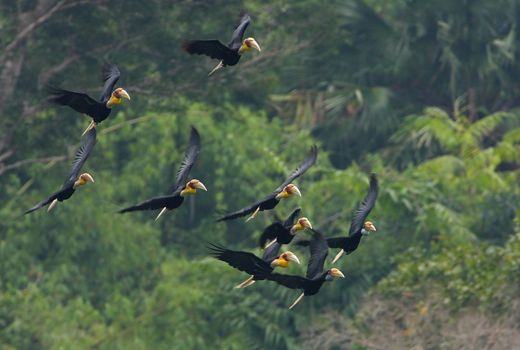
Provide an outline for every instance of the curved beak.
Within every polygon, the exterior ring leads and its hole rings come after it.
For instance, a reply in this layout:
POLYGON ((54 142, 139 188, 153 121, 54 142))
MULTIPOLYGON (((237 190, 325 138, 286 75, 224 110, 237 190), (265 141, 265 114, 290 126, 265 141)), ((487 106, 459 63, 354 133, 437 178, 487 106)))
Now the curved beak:
POLYGON ((339 278, 343 278, 345 277, 343 273, 338 269, 336 268, 332 268, 330 272, 330 274, 332 277, 339 278))
POLYGON ((366 222, 365 225, 366 230, 370 231, 375 232, 377 231, 375 225, 371 222, 366 222))
POLYGON ((300 197, 302 197, 302 195, 298 187, 294 186, 293 185, 292 192, 300 197))
POLYGON ((251 42, 251 46, 256 49, 260 52, 261 52, 261 49, 259 45, 256 41, 256 40, 253 39, 251 42))
POLYGON ((119 95, 123 98, 128 99, 126 100, 131 100, 130 96, 126 90, 122 89, 119 91, 119 95))
POLYGON ((207 191, 207 189, 203 183, 199 181, 200 182, 195 183, 193 186, 198 189, 200 189, 206 191, 207 191))
POLYGON ((298 221, 301 221, 301 224, 304 228, 311 229, 313 228, 311 223, 308 219, 304 217, 305 218, 302 218, 298 221))
POLYGON ((89 174, 84 174, 84 176, 87 180, 87 182, 91 182, 93 183, 95 182, 93 177, 89 174))
POLYGON ((291 261, 296 263, 300 265, 300 262, 297 256, 293 253, 289 251, 288 250, 285 254, 286 257, 288 261, 291 261))

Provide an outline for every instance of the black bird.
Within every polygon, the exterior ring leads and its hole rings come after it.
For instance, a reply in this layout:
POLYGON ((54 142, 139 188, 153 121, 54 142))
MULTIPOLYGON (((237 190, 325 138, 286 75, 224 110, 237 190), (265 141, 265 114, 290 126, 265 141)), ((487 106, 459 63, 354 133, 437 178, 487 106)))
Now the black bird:
POLYGON ((52 103, 59 105, 69 106, 76 111, 87 115, 92 118, 92 121, 84 133, 93 128, 99 123, 106 119, 110 114, 113 107, 122 103, 122 98, 130 100, 129 94, 122 88, 113 89, 120 77, 120 72, 118 68, 115 64, 108 64, 103 67, 103 78, 104 84, 102 92, 98 101, 83 93, 70 91, 52 87, 48 87, 50 95, 48 100, 52 103))
MULTIPOLYGON (((353 216, 349 231, 349 235, 346 237, 337 237, 327 238, 327 243, 330 248, 342 248, 331 262, 334 263, 344 254, 349 254, 356 250, 360 242, 362 236, 369 235, 369 232, 375 232, 377 227, 370 221, 365 221, 370 212, 375 205, 378 193, 378 182, 375 174, 371 174, 370 179, 369 191, 353 216)), ((308 241, 300 241, 295 244, 302 246, 309 245, 308 241)))
POLYGON ((27 214, 37 210, 51 203, 47 211, 49 211, 56 206, 57 202, 61 202, 70 198, 77 188, 90 182, 94 183, 93 177, 88 173, 79 174, 80 171, 90 154, 96 142, 96 130, 91 128, 88 132, 83 143, 80 147, 75 156, 71 171, 61 189, 25 212, 24 214, 27 214))
POLYGON ((286 275, 275 273, 270 273, 266 270, 265 274, 261 273, 257 273, 257 278, 261 278, 272 281, 292 289, 299 289, 303 290, 302 294, 292 303, 289 309, 293 308, 304 296, 311 296, 318 293, 324 282, 333 280, 333 278, 344 278, 344 274, 339 269, 335 268, 325 271, 323 271, 325 260, 328 254, 328 246, 322 233, 316 230, 312 230, 314 238, 310 240, 310 257, 308 263, 306 277, 291 275, 286 275))
POLYGON ((284 222, 278 220, 265 228, 259 240, 259 244, 261 248, 267 248, 276 242, 283 244, 287 244, 291 242, 294 237, 298 232, 306 229, 307 228, 312 229, 312 224, 305 216, 296 220, 301 211, 301 208, 296 208, 287 218, 284 222), (266 246, 268 240, 271 242, 266 246))
POLYGON ((300 264, 298 257, 293 253, 289 251, 285 252, 280 255, 278 254, 281 246, 281 244, 274 244, 269 248, 265 250, 261 259, 252 253, 241 251, 233 251, 217 245, 213 244, 208 247, 215 258, 225 262, 234 268, 252 275, 248 279, 236 286, 235 288, 245 288, 251 285, 256 281, 266 279, 256 276, 256 273, 261 273, 265 275, 267 271, 272 272, 277 267, 285 268, 289 265, 290 261, 300 264))
POLYGON ((190 171, 197 158, 201 148, 200 136, 197 130, 192 126, 188 149, 177 175, 177 179, 171 194, 169 195, 159 197, 155 197, 136 205, 128 207, 119 211, 121 213, 145 210, 154 210, 161 209, 161 210, 155 220, 156 220, 167 210, 171 210, 177 208, 183 203, 184 199, 187 195, 195 194, 198 188, 207 192, 207 190, 203 183, 195 178, 186 183, 190 171))
POLYGON ((318 153, 316 145, 312 146, 308 155, 298 168, 294 170, 284 182, 273 192, 261 200, 254 203, 244 208, 226 215, 223 217, 218 219, 217 222, 229 220, 245 216, 249 214, 253 214, 246 220, 248 221, 256 217, 257 213, 261 211, 273 209, 279 202, 283 198, 287 198, 293 195, 297 195, 301 197, 301 193, 297 186, 290 182, 304 174, 316 161, 318 153))
POLYGON ((251 20, 249 15, 245 14, 241 19, 240 23, 233 33, 231 41, 227 46, 223 44, 218 40, 196 40, 184 41, 183 46, 184 50, 191 54, 202 54, 221 61, 218 64, 207 76, 211 75, 217 70, 226 66, 232 66, 238 63, 242 54, 253 48, 261 52, 261 48, 254 38, 250 37, 242 40, 245 31, 251 20))

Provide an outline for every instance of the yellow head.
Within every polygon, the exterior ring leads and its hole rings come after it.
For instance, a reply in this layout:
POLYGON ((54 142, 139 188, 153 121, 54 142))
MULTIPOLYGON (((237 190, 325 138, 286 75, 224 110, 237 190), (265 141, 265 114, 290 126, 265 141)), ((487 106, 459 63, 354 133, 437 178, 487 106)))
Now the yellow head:
POLYGON ((259 45, 254 38, 250 37, 249 37, 245 39, 244 39, 240 48, 239 49, 238 53, 241 54, 250 50, 254 48, 255 49, 259 51, 261 51, 261 49, 259 45))
POLYGON ((198 188, 202 190, 207 191, 207 189, 204 184, 200 181, 196 179, 192 179, 187 183, 185 187, 180 193, 180 195, 184 197, 184 196, 192 194, 196 194, 198 188))
POLYGON ((366 231, 375 232, 376 230, 376 228, 374 224, 370 221, 366 221, 363 226, 363 227, 366 231))
POLYGON ((303 217, 299 219, 298 220, 291 228, 290 231, 291 234, 295 234, 299 231, 307 229, 312 229, 312 225, 310 221, 305 217, 303 217))
POLYGON ((90 174, 86 173, 82 173, 75 182, 73 186, 74 189, 78 187, 82 186, 90 182, 94 183, 95 182, 93 178, 90 174))
POLYGON ((301 193, 297 186, 293 184, 287 184, 282 191, 276 195, 275 199, 287 198, 293 195, 297 195, 301 197, 301 193))
POLYGON ((113 106, 121 104, 123 98, 129 100, 130 100, 130 97, 128 93, 122 88, 117 88, 112 92, 111 96, 107 102, 106 104, 107 108, 112 108, 113 106))
POLYGON ((271 267, 275 268, 276 267, 281 267, 286 268, 289 264, 290 261, 300 264, 300 262, 297 256, 293 253, 289 251, 287 251, 279 256, 278 258, 273 260, 271 263, 271 267))

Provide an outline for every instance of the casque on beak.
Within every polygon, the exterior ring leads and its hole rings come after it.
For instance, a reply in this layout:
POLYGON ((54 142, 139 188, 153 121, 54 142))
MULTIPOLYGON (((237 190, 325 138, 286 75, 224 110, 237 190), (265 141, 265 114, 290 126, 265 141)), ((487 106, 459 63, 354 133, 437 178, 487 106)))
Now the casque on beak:
POLYGON ((306 228, 311 229, 312 229, 312 225, 309 220, 305 217, 303 217, 299 219, 295 225, 294 224, 290 231, 291 233, 295 233, 298 231, 306 229, 306 228))
POLYGON ((119 94, 121 98, 124 98, 128 100, 131 100, 130 96, 126 90, 122 89, 120 91, 119 89, 119 94))
POLYGON ((300 262, 297 256, 293 253, 289 251, 288 251, 284 253, 284 257, 289 261, 296 262, 294 263, 300 264, 300 262))
POLYGON ((365 221, 364 228, 368 231, 376 232, 377 231, 375 226, 371 221, 367 221, 366 223, 365 221))
POLYGON ((301 197, 302 196, 300 191, 296 185, 292 184, 287 184, 281 192, 277 194, 275 198, 278 199, 290 197, 291 195, 295 194, 301 197))
POLYGON ((87 173, 82 174, 81 176, 86 182, 90 182, 94 183, 95 182, 93 177, 89 174, 87 173))
POLYGON ((256 49, 260 52, 261 52, 261 49, 259 45, 256 41, 255 39, 252 39, 250 43, 251 46, 256 49))
POLYGON ((200 189, 206 191, 207 191, 207 189, 203 183, 197 180, 197 182, 193 183, 193 185, 196 189, 200 189))
POLYGON ((332 268, 330 271, 330 275, 333 277, 338 278, 342 278, 346 277, 344 275, 340 270, 336 268, 332 268))

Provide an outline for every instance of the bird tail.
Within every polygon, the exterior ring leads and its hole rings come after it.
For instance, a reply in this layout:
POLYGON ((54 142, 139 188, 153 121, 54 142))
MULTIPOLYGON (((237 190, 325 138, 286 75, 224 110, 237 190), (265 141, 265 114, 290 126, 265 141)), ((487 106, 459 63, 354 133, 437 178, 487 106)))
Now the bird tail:
POLYGON ((224 67, 223 61, 220 61, 215 68, 208 74, 208 78, 210 76, 218 70, 224 67))

